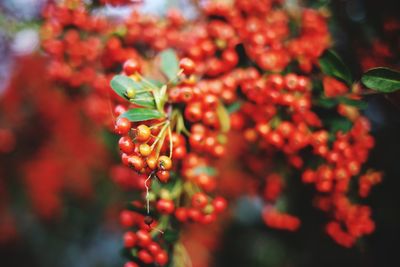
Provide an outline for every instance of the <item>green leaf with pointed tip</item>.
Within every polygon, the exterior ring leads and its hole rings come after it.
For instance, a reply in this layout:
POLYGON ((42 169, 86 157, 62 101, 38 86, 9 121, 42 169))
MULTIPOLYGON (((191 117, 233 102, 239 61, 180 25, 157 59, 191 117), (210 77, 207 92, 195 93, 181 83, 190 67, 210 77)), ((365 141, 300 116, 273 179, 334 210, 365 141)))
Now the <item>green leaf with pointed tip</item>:
POLYGON ((111 88, 113 89, 115 93, 116 93, 123 98, 128 99, 126 95, 126 93, 127 89, 134 88, 134 81, 130 78, 126 76, 121 75, 117 75, 115 76, 114 76, 110 83, 111 88))
POLYGON ((151 108, 155 108, 156 106, 153 94, 147 90, 150 90, 145 87, 143 83, 134 81, 134 80, 127 76, 121 75, 117 75, 111 80, 110 84, 112 88, 117 94, 125 99, 129 100, 131 102, 140 106, 151 108), (129 99, 126 95, 127 89, 134 89, 136 93, 135 97, 129 99))
POLYGON ((387 68, 379 67, 381 68, 374 68, 369 70, 362 75, 361 81, 366 87, 382 93, 389 93, 394 92, 400 90, 400 72, 387 68))
POLYGON ((216 112, 219 119, 220 124, 220 128, 221 132, 225 133, 229 131, 230 127, 230 119, 228 111, 222 103, 220 103, 217 108, 216 112))
POLYGON ((162 51, 160 56, 161 60, 160 67, 161 71, 166 75, 169 80, 173 80, 177 75, 179 71, 179 63, 178 58, 174 50, 170 49, 169 49, 162 51))
POLYGON ((332 76, 341 80, 345 82, 349 85, 352 83, 352 77, 350 71, 339 56, 333 51, 331 50, 326 50, 319 60, 319 64, 323 73, 327 75, 332 76))
POLYGON ((165 115, 160 112, 159 111, 154 109, 138 108, 134 108, 127 111, 118 117, 122 118, 126 118, 131 121, 134 122, 146 121, 149 120, 163 118, 165 115))

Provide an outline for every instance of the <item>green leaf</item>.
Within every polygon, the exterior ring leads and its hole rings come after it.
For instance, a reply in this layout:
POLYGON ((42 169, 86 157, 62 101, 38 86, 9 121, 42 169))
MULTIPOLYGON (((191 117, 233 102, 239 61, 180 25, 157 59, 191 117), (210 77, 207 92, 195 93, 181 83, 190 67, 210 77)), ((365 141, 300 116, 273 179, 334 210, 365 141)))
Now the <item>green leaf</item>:
POLYGON ((219 103, 219 104, 216 111, 220 122, 220 130, 224 133, 228 132, 230 128, 230 119, 228 111, 222 103, 219 103))
POLYGON ((193 174, 195 175, 206 174, 212 176, 216 176, 217 174, 217 172, 215 168, 208 166, 198 166, 193 170, 193 174))
POLYGON ((177 75, 179 71, 179 65, 178 58, 175 52, 171 49, 169 49, 162 51, 160 56, 161 58, 161 62, 160 67, 162 72, 166 75, 169 80, 173 80, 177 75))
POLYGON ((342 117, 340 118, 336 118, 329 121, 330 127, 329 127, 331 132, 334 133, 341 131, 341 132, 346 133, 352 128, 353 124, 351 121, 346 118, 342 117))
POLYGON ((114 76, 110 83, 111 88, 120 96, 123 98, 128 99, 126 95, 126 93, 127 89, 132 88, 134 88, 134 81, 130 78, 126 76, 122 75, 118 75, 114 76))
POLYGON ((127 111, 118 117, 122 118, 126 118, 131 121, 133 122, 137 122, 150 120, 154 119, 163 118, 165 114, 163 114, 157 110, 153 109, 139 108, 134 108, 127 111))
POLYGON ((226 108, 229 114, 231 114, 239 110, 241 107, 243 103, 239 101, 236 101, 236 102, 230 105, 226 108))
POLYGON ((134 98, 129 100, 131 101, 130 102, 140 106, 154 109, 156 106, 155 99, 152 93, 150 92, 142 91, 144 92, 138 92, 134 98))
POLYGON ((340 103, 350 106, 356 107, 360 109, 363 109, 367 108, 368 104, 365 101, 353 99, 344 97, 341 97, 338 99, 340 103))
POLYGON ((153 94, 149 90, 149 89, 145 87, 143 83, 134 81, 134 80, 127 76, 121 75, 116 75, 111 81, 110 85, 115 92, 120 96, 124 98, 137 105, 150 108, 155 108, 156 105, 153 94), (126 95, 127 89, 134 89, 136 93, 135 97, 129 99, 126 95))
POLYGON ((165 231, 163 236, 165 240, 169 243, 174 243, 179 240, 179 233, 177 231, 171 230, 167 230, 165 231))
POLYGON ((314 101, 315 103, 315 105, 325 108, 329 109, 335 107, 338 103, 336 99, 335 98, 331 98, 321 97, 314 101))
POLYGON ((376 91, 384 93, 390 93, 395 91, 400 90, 400 72, 387 68, 379 67, 381 68, 374 68, 369 70, 362 75, 361 82, 367 87, 376 91))
POLYGON ((147 210, 144 208, 140 208, 135 206, 131 204, 128 204, 127 207, 128 210, 133 211, 135 212, 143 215, 147 215, 147 210))
POLYGON ((326 50, 322 56, 319 60, 319 64, 323 73, 327 75, 332 76, 341 80, 345 82, 349 85, 352 83, 352 79, 351 74, 348 68, 341 59, 334 51, 330 50, 326 50))

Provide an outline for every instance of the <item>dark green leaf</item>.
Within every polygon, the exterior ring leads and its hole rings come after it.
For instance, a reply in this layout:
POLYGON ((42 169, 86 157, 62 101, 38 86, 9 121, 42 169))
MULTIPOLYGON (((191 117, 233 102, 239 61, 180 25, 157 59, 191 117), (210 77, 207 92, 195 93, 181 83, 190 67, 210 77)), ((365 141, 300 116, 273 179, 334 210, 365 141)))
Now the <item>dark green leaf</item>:
POLYGON ((329 121, 330 127, 329 127, 331 132, 334 133, 341 131, 341 132, 346 133, 352 128, 353 124, 351 121, 346 118, 342 117, 340 118, 336 118, 329 121))
POLYGON ((127 207, 128 210, 133 211, 140 214, 145 215, 147 215, 147 210, 144 208, 140 208, 135 206, 131 204, 130 203, 127 207))
POLYGON ((179 65, 178 58, 175 52, 171 49, 167 49, 167 50, 162 51, 160 56, 161 60, 160 67, 162 72, 166 75, 169 80, 173 80, 177 75, 179 71, 179 65))
POLYGON ((376 91, 384 93, 388 93, 400 90, 400 72, 387 68, 380 67, 382 68, 374 68, 369 70, 362 75, 361 81, 365 86, 376 91))
POLYGON ((219 119, 220 124, 220 128, 223 133, 225 133, 229 131, 230 127, 230 119, 228 111, 222 103, 220 103, 217 108, 216 112, 219 119))
POLYGON ((352 79, 350 71, 341 59, 336 53, 331 50, 327 50, 322 56, 319 60, 319 64, 323 73, 327 75, 332 76, 336 78, 338 78, 345 82, 349 85, 352 83, 352 79))
POLYGON ((322 97, 320 98, 319 98, 314 101, 315 103, 315 105, 325 108, 329 108, 328 109, 335 107, 338 103, 336 99, 334 98, 328 98, 322 97))
POLYGON ((350 106, 356 107, 360 109, 364 109, 367 108, 367 103, 365 101, 353 99, 348 98, 344 97, 340 97, 339 100, 340 103, 350 106))
POLYGON ((163 118, 164 114, 161 113, 157 110, 153 109, 137 108, 133 108, 120 115, 120 117, 125 118, 133 122, 137 122, 150 120, 154 119, 163 118))
POLYGON ((164 239, 169 243, 174 243, 179 240, 179 235, 177 231, 170 230, 166 230, 164 234, 164 239))

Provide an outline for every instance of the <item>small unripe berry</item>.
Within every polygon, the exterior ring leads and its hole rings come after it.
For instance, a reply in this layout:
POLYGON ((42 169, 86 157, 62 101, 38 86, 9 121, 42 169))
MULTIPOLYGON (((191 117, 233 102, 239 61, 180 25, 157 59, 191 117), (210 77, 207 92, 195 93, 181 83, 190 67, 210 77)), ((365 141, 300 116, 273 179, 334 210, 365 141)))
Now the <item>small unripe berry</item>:
POLYGON ((167 156, 160 156, 158 160, 158 167, 164 170, 170 170, 172 167, 172 160, 167 156))
POLYGON ((151 135, 151 131, 149 127, 147 125, 141 124, 136 129, 136 140, 140 142, 144 142, 148 140, 149 139, 151 135))

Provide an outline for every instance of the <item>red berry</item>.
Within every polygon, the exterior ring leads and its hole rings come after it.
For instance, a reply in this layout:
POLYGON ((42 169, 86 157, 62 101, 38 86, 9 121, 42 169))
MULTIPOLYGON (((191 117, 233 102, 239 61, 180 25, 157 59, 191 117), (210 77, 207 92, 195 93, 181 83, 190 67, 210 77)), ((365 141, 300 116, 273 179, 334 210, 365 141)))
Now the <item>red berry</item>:
POLYGON ((128 75, 128 76, 140 71, 141 68, 138 60, 134 59, 130 59, 126 61, 123 66, 123 70, 126 75, 128 75))
POLYGON ((195 71, 195 64, 191 59, 187 58, 182 58, 179 63, 179 67, 182 69, 184 74, 186 75, 190 75, 194 73, 195 71))
POLYGON ((119 139, 119 147, 121 151, 127 154, 132 154, 130 153, 134 152, 135 146, 133 142, 132 141, 129 136, 124 136, 119 139))
POLYGON ((219 213, 224 211, 225 210, 227 206, 227 202, 224 198, 220 197, 215 197, 215 198, 212 202, 215 212, 219 213))
POLYGON ((134 224, 136 220, 136 217, 134 212, 126 210, 125 210, 120 213, 120 224, 124 227, 132 227, 134 224))
POLYGON ((137 241, 137 237, 136 234, 130 231, 128 232, 126 232, 123 237, 124 241, 124 246, 127 248, 131 248, 135 246, 137 241))
POLYGON ((155 257, 155 262, 161 266, 163 266, 167 264, 168 262, 168 254, 164 251, 160 251, 155 257))
POLYGON ((146 264, 150 264, 154 262, 154 260, 151 254, 146 250, 143 249, 139 251, 137 255, 140 260, 144 263, 146 264))
POLYGON ((126 262, 124 265, 124 267, 138 267, 140 266, 135 263, 135 262, 129 261, 131 262, 126 262))
POLYGON ((152 239, 149 233, 144 230, 140 230, 136 232, 136 234, 139 246, 143 247, 147 247, 152 241, 152 239))
POLYGON ((126 118, 120 118, 116 121, 115 126, 115 132, 120 135, 124 135, 128 134, 129 131, 131 127, 131 122, 126 118))
POLYGON ((178 221, 182 222, 186 222, 188 217, 188 214, 186 208, 180 207, 181 208, 177 208, 175 212, 175 217, 176 217, 178 221))
POLYGON ((161 249, 160 245, 155 242, 152 242, 151 244, 147 246, 147 250, 151 252, 150 253, 154 256, 155 256, 159 253, 161 249))
POLYGON ((166 183, 169 181, 170 176, 170 172, 165 170, 159 170, 159 172, 158 170, 156 174, 157 176, 157 177, 161 182, 166 183))
POLYGON ((205 207, 208 203, 208 199, 207 197, 204 193, 198 192, 200 193, 195 193, 192 197, 192 206, 195 208, 201 209, 205 207))
POLYGON ((157 203, 156 207, 158 211, 159 212, 163 214, 170 214, 174 212, 175 206, 172 200, 170 200, 160 199, 157 203))

